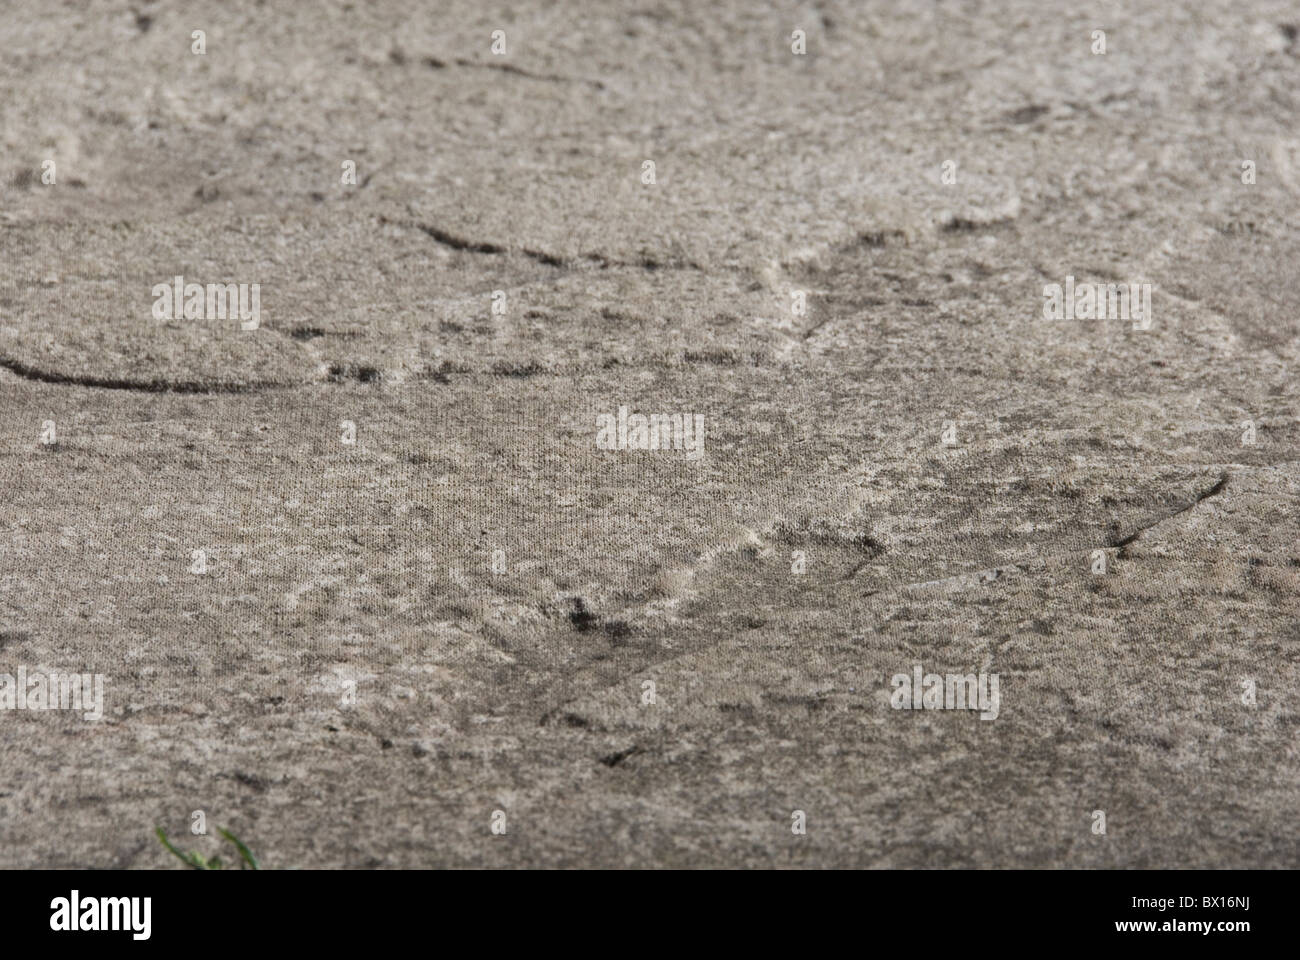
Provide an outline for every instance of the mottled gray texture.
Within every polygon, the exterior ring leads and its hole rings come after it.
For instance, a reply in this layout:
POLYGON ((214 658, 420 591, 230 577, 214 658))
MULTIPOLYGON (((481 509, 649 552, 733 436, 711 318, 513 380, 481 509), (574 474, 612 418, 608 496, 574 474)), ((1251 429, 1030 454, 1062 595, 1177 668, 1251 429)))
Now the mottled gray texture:
POLYGON ((185 838, 193 809, 242 836, 269 866, 844 866, 1295 867, 1300 849, 1300 584, 1297 338, 1300 303, 1300 15, 1291 3, 818 3, 776 11, 761 3, 94 3, 83 8, 24 1, 0 16, 0 671, 77 669, 107 674, 107 717, 95 724, 62 713, 0 712, 0 866, 175 867, 151 836, 156 823, 185 838), (927 670, 999 673, 1001 715, 891 710, 888 678, 921 662, 927 670), (619 408, 705 415, 706 456, 596 450, 595 416, 619 408), (260 282, 262 325, 152 319, 150 288, 179 274, 194 282, 260 282), (1043 286, 1066 279, 1153 284, 1154 324, 1042 320, 1043 286), (808 31, 808 56, 791 55, 793 29, 808 31), (809 291, 808 315, 790 314, 795 289, 809 291), (191 30, 207 30, 207 54, 190 54, 191 30), (341 419, 357 423, 357 445, 339 443, 341 419), (506 836, 488 832, 494 809, 508 813, 506 836), (506 56, 489 53, 492 30, 506 30, 506 56), (808 835, 791 835, 794 809, 807 811, 808 835), (358 186, 339 184, 346 159, 357 162, 358 186), (43 421, 56 421, 58 445, 39 443, 43 421), (42 160, 57 161, 57 184, 41 184, 42 160), (1089 52, 1096 28, 1107 30, 1107 55, 1089 52), (200 547, 210 572, 187 572, 200 547))

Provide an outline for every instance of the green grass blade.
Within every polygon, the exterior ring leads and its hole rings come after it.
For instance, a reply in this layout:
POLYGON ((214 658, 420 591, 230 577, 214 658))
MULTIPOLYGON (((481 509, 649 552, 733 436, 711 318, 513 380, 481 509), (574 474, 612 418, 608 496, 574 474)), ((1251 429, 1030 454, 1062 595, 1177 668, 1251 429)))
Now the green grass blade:
POLYGON ((218 828, 223 837, 224 837, 237 848, 242 858, 252 870, 260 870, 260 866, 257 860, 245 844, 224 828, 218 828))
POLYGON ((184 854, 170 843, 163 829, 159 825, 155 831, 162 845, 175 856, 193 869, 202 870, 210 869, 208 863, 197 853, 184 854))

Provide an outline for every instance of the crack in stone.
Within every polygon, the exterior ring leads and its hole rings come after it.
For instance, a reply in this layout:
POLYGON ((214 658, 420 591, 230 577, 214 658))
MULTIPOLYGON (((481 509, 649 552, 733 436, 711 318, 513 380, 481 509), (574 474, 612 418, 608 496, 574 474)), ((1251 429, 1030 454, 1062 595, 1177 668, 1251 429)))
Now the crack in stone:
POLYGON ((1127 557, 1127 550, 1143 533, 1168 520, 1178 516, 1192 509, 1205 500, 1217 495, 1225 489, 1229 481, 1229 474, 1224 474, 1214 485, 1196 496, 1182 507, 1141 526, 1131 533, 1123 537, 1112 537, 1108 543, 1109 547, 1119 547, 1118 557, 1127 557))
MULTIPOLYGON (((468 240, 434 225, 416 221, 396 221, 380 216, 380 224, 392 223, 417 229, 442 245, 458 251, 489 255, 507 255, 512 251, 505 246, 488 242, 468 240)), ((517 252, 547 266, 560 267, 568 265, 565 259, 545 251, 520 248, 517 252)))
POLYGON ((209 394, 239 394, 255 392, 261 390, 285 388, 292 385, 270 382, 243 383, 223 381, 175 381, 159 378, 148 380, 132 380, 123 378, 88 376, 65 374, 40 369, 9 358, 0 357, 0 367, 26 380, 57 385, 153 393, 209 394))
POLYGON ((613 768, 619 765, 629 757, 639 752, 639 748, 635 745, 629 748, 599 758, 599 762, 608 767, 613 768))
POLYGON ((692 260, 672 261, 662 261, 646 254, 636 261, 620 260, 598 252, 588 252, 569 258, 543 250, 525 247, 513 248, 501 244, 464 238, 435 225, 416 220, 404 221, 393 220, 381 215, 378 221, 382 224, 393 224, 418 229, 437 242, 454 250, 485 255, 505 255, 517 253, 548 266, 560 268, 574 268, 584 262, 592 264, 602 269, 617 267, 635 268, 653 271, 662 269, 677 270, 704 270, 701 265, 692 260))
POLYGON ((509 63, 482 62, 461 58, 447 61, 431 56, 425 56, 424 64, 432 69, 441 70, 452 66, 466 68, 490 69, 538 81, 558 83, 578 83, 588 85, 598 90, 606 89, 603 81, 552 74, 536 74, 509 63))

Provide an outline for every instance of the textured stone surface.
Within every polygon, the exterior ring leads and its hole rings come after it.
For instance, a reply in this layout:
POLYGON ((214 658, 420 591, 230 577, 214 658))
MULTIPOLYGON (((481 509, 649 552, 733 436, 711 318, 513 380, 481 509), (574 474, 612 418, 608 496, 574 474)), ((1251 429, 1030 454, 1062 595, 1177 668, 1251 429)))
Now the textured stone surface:
POLYGON ((4 15, 0 166, 0 672, 73 669, 107 675, 103 721, 56 712, 0 711, 0 866, 169 867, 152 827, 185 835, 191 810, 232 828, 271 866, 1295 866, 1300 849, 1300 525, 1296 363, 1300 284, 1300 47, 1293 4, 1215 2, 1156 10, 1058 3, 694 4, 689 3, 221 4, 18 4, 4 15), (924 669, 1001 676, 1000 716, 891 710, 889 677, 924 669), (595 417, 618 409, 705 415, 705 456, 596 449, 595 417), (153 319, 151 287, 180 274, 195 282, 260 282, 262 324, 153 319), (1043 287, 1066 280, 1153 284, 1153 323, 1043 320, 1043 287), (791 55, 792 29, 808 32, 808 56, 791 55), (807 836, 791 835, 791 811, 807 812, 807 836), (807 315, 791 315, 793 290, 808 291, 807 315), (1107 55, 1091 54, 1092 30, 1107 30, 1107 55), (194 549, 207 551, 208 573, 188 572, 194 549), (339 183, 343 160, 356 162, 357 186, 339 183), (206 30, 207 54, 190 53, 192 30, 206 30))

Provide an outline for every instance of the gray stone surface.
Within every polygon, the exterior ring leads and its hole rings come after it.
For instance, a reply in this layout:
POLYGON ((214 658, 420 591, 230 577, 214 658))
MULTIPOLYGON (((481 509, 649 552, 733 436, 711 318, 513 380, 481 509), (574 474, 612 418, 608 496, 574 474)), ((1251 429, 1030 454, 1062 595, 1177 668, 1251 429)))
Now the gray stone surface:
POLYGON ((484 866, 1295 867, 1300 849, 1300 551, 1296 362, 1300 243, 1300 18, 1293 4, 840 3, 418 3, 9 5, 0 25, 0 670, 103 672, 106 716, 0 710, 0 866, 175 866, 151 835, 159 823, 209 855, 217 840, 187 835, 191 810, 235 831, 272 867, 484 866), (705 416, 705 455, 596 449, 596 416, 619 408, 705 416), (1151 329, 1116 320, 1043 320, 1043 286, 1066 279, 1153 284, 1151 329), (925 670, 1000 675, 1000 715, 890 709, 890 676, 925 670), (152 318, 152 286, 186 280, 261 284, 261 325, 152 318), (807 31, 807 56, 791 54, 793 29, 807 31), (791 811, 807 812, 807 835, 792 836, 791 811), (189 573, 194 549, 207 552, 208 573, 189 573))

